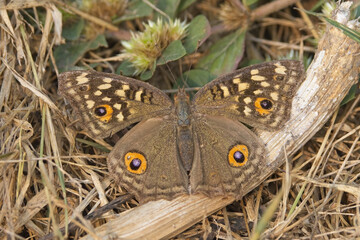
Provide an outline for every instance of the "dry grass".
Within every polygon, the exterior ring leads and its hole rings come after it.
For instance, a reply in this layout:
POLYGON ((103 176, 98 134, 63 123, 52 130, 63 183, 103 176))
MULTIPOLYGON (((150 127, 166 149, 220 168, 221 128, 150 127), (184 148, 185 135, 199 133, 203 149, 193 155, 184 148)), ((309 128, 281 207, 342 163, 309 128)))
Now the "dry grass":
MULTIPOLYGON (((126 199, 113 210, 107 204, 126 192, 113 183, 107 172, 106 159, 107 153, 97 145, 80 142, 77 138, 95 142, 82 129, 76 128, 71 113, 57 92, 56 66, 53 55, 53 48, 62 41, 60 34, 62 27, 59 9, 66 9, 80 15, 80 11, 59 2, 50 3, 28 1, 16 2, 11 5, 1 6, 0 45, 1 56, 0 75, 1 88, 0 93, 0 196, 0 236, 4 239, 38 239, 50 233, 60 239, 70 233, 71 238, 78 239, 87 234, 96 239, 97 227, 115 218, 117 214, 139 206, 135 199, 126 199), (83 217, 99 210, 104 205, 111 210, 97 218, 83 217), (69 223, 78 227, 74 229, 69 223)), ((303 147, 269 178, 242 199, 233 203, 209 216, 204 215, 201 221, 178 233, 174 239, 194 238, 215 239, 243 239, 254 233, 256 225, 274 200, 278 195, 280 203, 274 208, 266 224, 265 237, 271 239, 354 239, 360 237, 360 153, 359 132, 360 106, 358 98, 338 108, 329 121, 303 147)), ((318 39, 319 31, 314 31, 314 25, 322 27, 320 22, 303 14, 295 14, 291 8, 286 8, 255 23, 251 28, 246 45, 245 55, 247 60, 269 56, 276 59, 291 52, 310 58, 317 48, 305 40, 318 39)), ((203 13, 213 22, 212 35, 201 51, 205 51, 225 30, 214 20, 218 10, 207 0, 197 5, 183 15, 187 16, 203 13)), ((126 30, 118 31, 116 26, 82 13, 82 17, 101 27, 113 42, 129 38, 128 30, 135 29, 140 20, 129 21, 122 25, 126 30)), ((119 53, 119 46, 115 43, 110 48, 94 50, 78 62, 89 64, 94 61, 101 62, 99 69, 111 70, 119 63, 103 60, 119 53)), ((165 69, 160 69, 152 83, 161 87, 171 85, 172 78, 165 69)), ((196 64, 199 52, 185 59, 185 63, 196 64)), ((115 142, 96 141, 109 149, 115 142)), ((175 75, 180 70, 179 64, 170 66, 175 75)), ((298 3, 297 8, 304 8, 298 3)), ((182 69, 190 67, 186 64, 182 69)))

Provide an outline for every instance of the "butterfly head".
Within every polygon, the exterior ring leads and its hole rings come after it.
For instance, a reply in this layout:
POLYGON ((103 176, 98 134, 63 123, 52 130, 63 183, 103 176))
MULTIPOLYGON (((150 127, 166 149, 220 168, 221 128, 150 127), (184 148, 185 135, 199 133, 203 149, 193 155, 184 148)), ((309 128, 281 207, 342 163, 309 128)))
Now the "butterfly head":
POLYGON ((186 93, 184 88, 180 88, 177 93, 174 97, 175 105, 180 102, 185 102, 190 103, 190 99, 188 95, 186 93))

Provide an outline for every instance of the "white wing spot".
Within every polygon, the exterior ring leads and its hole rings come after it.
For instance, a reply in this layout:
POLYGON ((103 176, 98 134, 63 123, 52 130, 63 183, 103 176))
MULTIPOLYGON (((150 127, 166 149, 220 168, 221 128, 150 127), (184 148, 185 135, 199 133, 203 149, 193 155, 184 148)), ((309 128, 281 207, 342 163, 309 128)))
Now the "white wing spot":
POLYGON ((245 106, 244 111, 244 112, 246 116, 250 115, 250 114, 252 111, 249 107, 245 106))
POLYGON ((248 89, 249 87, 249 83, 239 83, 238 86, 238 91, 240 92, 248 89))
POLYGON ((86 76, 88 73, 85 72, 83 73, 77 77, 76 78, 77 83, 78 85, 83 84, 89 82, 89 80, 86 76))
POLYGON ((95 101, 91 100, 87 100, 86 102, 87 106, 87 108, 91 109, 91 107, 92 109, 95 104, 95 101))
POLYGON ((121 111, 118 115, 117 113, 117 116, 116 116, 119 121, 123 121, 124 119, 124 117, 121 111))
POLYGON ((111 98, 107 97, 102 98, 103 101, 109 101, 107 102, 111 101, 111 98))
POLYGON ((102 84, 97 87, 98 89, 102 90, 111 88, 112 85, 107 83, 108 84, 102 84))
POLYGON ((116 89, 115 94, 121 97, 125 97, 126 95, 124 90, 117 90, 116 89))
POLYGON ((89 95, 84 95, 84 98, 87 99, 89 98, 89 95))
POLYGON ((288 81, 288 83, 293 84, 295 83, 295 78, 291 77, 290 77, 288 81))
POLYGON ((99 90, 98 90, 94 93, 95 96, 99 96, 103 93, 99 90))
POLYGON ((272 92, 270 95, 273 100, 277 101, 279 98, 279 94, 276 92, 272 92))
POLYGON ((268 87, 271 85, 267 82, 261 82, 261 86, 264 87, 268 87))
POLYGON ((247 104, 251 103, 252 101, 250 97, 247 97, 242 100, 247 104))
POLYGON ((234 84, 239 84, 241 82, 240 78, 234 78, 233 81, 234 84))
POLYGON ((142 90, 138 90, 135 94, 135 101, 141 101, 141 94, 144 92, 142 90))
POLYGON ((70 94, 75 95, 76 93, 74 89, 69 89, 68 92, 70 94))
POLYGON ((104 77, 103 82, 108 83, 112 82, 112 79, 110 78, 105 78, 104 77))
POLYGON ((224 86, 220 86, 220 87, 223 91, 224 95, 224 97, 226 97, 230 96, 230 91, 229 93, 228 87, 224 86))
POLYGON ((275 67, 276 65, 275 72, 281 74, 286 74, 286 70, 287 70, 285 66, 284 66, 279 63, 277 63, 276 62, 275 67))
POLYGON ((126 97, 125 91, 130 89, 130 86, 126 84, 123 84, 121 89, 115 91, 115 94, 121 97, 126 97))
POLYGON ((241 78, 242 74, 241 72, 240 74, 239 74, 235 76, 234 75, 234 79, 239 78, 241 78))
POLYGON ((254 75, 250 77, 252 78, 251 79, 255 81, 263 81, 267 79, 263 76, 258 75, 254 75))
POLYGON ((254 93, 256 95, 262 94, 264 92, 262 90, 258 89, 259 90, 255 90, 254 93))
POLYGON ((121 109, 121 104, 117 103, 113 105, 114 107, 115 108, 119 110, 121 109))
POLYGON ((126 84, 125 83, 122 87, 123 90, 129 90, 130 88, 130 86, 126 84))
POLYGON ((259 70, 258 69, 255 69, 251 70, 250 74, 251 72, 251 75, 255 75, 259 74, 259 70))
POLYGON ((289 85, 285 85, 283 88, 284 91, 286 92, 290 91, 290 86, 289 85))

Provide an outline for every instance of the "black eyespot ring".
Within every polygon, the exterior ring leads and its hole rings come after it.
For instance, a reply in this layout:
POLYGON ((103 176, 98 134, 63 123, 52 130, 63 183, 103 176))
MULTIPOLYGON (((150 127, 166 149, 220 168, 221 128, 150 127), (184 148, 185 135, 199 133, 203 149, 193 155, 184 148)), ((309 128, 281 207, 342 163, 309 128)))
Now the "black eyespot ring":
POLYGON ((233 167, 239 167, 245 165, 248 160, 249 152, 249 151, 246 145, 236 144, 238 145, 232 146, 228 153, 228 160, 229 164, 233 167))
POLYGON ((126 166, 128 171, 135 174, 141 174, 145 172, 147 168, 147 162, 145 157, 143 154, 136 152, 128 152, 124 157, 125 164, 126 166))
POLYGON ((285 77, 286 76, 280 75, 275 75, 274 77, 275 79, 273 80, 279 81, 283 81, 285 77))
POLYGON ((102 106, 95 108, 94 112, 96 115, 101 117, 106 115, 107 113, 106 107, 102 106))
POLYGON ((272 109, 273 105, 272 101, 268 100, 269 99, 265 99, 260 101, 260 106, 264 109, 268 110, 272 109))
POLYGON ((94 110, 94 114, 100 121, 104 123, 108 123, 111 119, 113 115, 113 109, 110 105, 106 104, 97 106, 96 107, 94 110))
POLYGON ((81 85, 79 88, 80 91, 85 92, 89 90, 90 88, 90 86, 88 85, 81 85))
POLYGON ((269 114, 274 110, 273 108, 274 104, 271 100, 267 98, 260 97, 256 99, 254 105, 255 105, 255 109, 261 116, 265 116, 269 114))

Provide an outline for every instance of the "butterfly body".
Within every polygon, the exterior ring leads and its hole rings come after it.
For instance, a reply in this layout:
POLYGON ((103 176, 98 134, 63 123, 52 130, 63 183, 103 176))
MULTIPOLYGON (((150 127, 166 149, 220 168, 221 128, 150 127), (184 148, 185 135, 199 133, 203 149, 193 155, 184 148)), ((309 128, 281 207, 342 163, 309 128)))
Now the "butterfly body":
POLYGON ((188 96, 186 96, 185 91, 179 90, 175 100, 176 118, 177 124, 176 128, 177 136, 177 145, 178 149, 179 157, 184 168, 188 173, 191 169, 192 163, 194 155, 194 141, 192 132, 193 132, 191 123, 193 122, 191 108, 188 96))
POLYGON ((303 76, 303 69, 300 62, 286 60, 251 66, 220 77, 204 86, 190 101, 184 90, 179 90, 174 102, 165 94, 158 89, 148 84, 122 76, 86 71, 76 71, 64 73, 59 76, 59 90, 70 102, 75 107, 87 129, 95 136, 106 137, 135 122, 140 122, 119 140, 108 157, 108 166, 111 174, 119 184, 135 195, 138 200, 142 202, 164 198, 171 199, 179 195, 204 193, 209 196, 222 195, 231 195, 238 198, 244 194, 243 189, 245 184, 253 184, 261 174, 261 169, 267 167, 266 160, 267 151, 263 142, 241 122, 247 123, 251 126, 267 130, 276 130, 283 126, 290 114, 292 100, 303 76))

